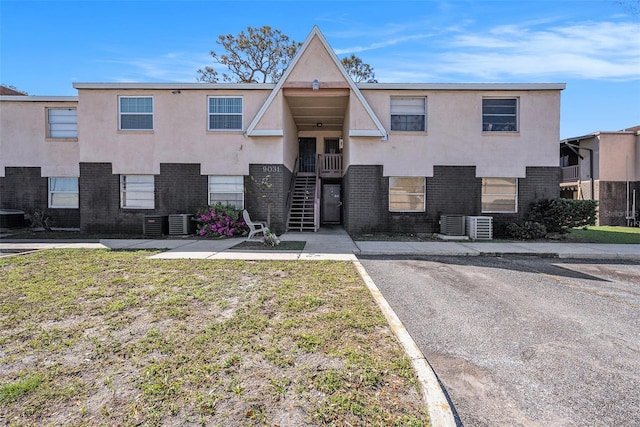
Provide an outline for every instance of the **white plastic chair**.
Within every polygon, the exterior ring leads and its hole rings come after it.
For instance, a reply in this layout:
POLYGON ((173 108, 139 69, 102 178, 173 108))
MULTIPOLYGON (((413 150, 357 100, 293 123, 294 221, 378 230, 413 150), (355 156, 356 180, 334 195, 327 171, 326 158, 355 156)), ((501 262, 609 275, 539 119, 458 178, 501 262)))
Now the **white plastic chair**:
POLYGON ((254 235, 261 234, 265 237, 265 233, 269 230, 265 222, 260 222, 252 221, 249 214, 247 210, 243 210, 243 218, 250 230, 248 235, 247 240, 251 240, 254 235))

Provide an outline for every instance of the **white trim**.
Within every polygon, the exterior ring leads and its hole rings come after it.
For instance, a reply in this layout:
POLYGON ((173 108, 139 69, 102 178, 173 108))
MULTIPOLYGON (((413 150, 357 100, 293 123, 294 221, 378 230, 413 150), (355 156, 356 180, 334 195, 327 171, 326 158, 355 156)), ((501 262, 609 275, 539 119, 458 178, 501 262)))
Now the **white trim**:
POLYGON ((73 83, 74 89, 144 89, 167 90, 218 90, 223 89, 246 90, 268 90, 272 89, 277 85, 274 83, 73 83))
POLYGON ((358 89, 391 90, 471 90, 475 91, 482 90, 498 91, 503 90, 507 90, 511 91, 516 90, 526 91, 551 90, 562 90, 566 89, 566 83, 357 83, 358 89))
POLYGON ((350 129, 349 132, 349 136, 352 137, 385 137, 386 133, 382 134, 377 130, 364 130, 350 129))
POLYGON ((7 101, 30 102, 78 102, 78 96, 0 96, 0 101, 7 101))
POLYGON ((255 130, 253 131, 251 136, 275 136, 280 137, 284 136, 284 131, 281 129, 274 129, 272 130, 255 130))

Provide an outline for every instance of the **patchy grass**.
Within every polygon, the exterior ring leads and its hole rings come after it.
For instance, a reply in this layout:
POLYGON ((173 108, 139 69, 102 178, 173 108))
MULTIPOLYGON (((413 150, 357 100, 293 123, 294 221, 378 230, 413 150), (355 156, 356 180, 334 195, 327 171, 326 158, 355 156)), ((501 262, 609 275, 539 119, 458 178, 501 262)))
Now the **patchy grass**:
POLYGON ((574 241, 582 242, 597 243, 626 244, 640 244, 640 228, 636 227, 604 226, 588 226, 590 227, 572 229, 569 238, 574 241))
POLYGON ((315 425, 428 426, 428 417, 410 361, 404 354, 351 262, 262 262, 194 260, 151 260, 149 251, 51 250, 0 259, 0 418, 10 425, 235 425, 315 425))

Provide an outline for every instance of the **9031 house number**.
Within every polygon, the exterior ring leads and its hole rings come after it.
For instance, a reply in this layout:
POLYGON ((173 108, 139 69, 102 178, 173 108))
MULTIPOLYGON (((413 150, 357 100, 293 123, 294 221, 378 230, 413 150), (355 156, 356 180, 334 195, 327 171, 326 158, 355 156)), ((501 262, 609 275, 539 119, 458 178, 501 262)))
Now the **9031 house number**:
POLYGON ((272 165, 268 166, 263 166, 262 168, 264 173, 280 173, 281 171, 281 166, 279 165, 272 165))

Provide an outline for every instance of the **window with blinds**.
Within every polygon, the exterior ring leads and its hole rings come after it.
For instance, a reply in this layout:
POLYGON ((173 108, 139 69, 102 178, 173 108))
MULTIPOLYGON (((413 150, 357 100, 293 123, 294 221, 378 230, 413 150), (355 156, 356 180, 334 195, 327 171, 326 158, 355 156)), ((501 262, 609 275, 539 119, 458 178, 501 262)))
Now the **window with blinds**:
POLYGON ((155 205, 154 176, 152 175, 121 175, 120 180, 121 206, 122 208, 133 209, 154 209, 155 205))
POLYGON ((123 97, 125 96, 119 98, 119 130, 153 130, 153 97, 123 97))
POLYGON ((391 98, 391 131, 426 131, 426 98, 397 98, 391 98))
POLYGON ((47 179, 49 184, 48 189, 48 204, 49 208, 79 208, 78 178, 72 177, 51 177, 47 179))
POLYGON ((213 205, 219 203, 232 206, 239 210, 244 209, 244 176, 209 176, 209 205, 213 205))
POLYGON ((243 130, 243 99, 240 97, 208 97, 208 115, 209 117, 208 130, 243 130))
POLYGON ((62 139, 77 139, 78 134, 77 117, 77 108, 47 108, 47 138, 62 139))
POLYGON ((423 177, 389 177, 389 211, 394 212, 424 212, 426 199, 426 179, 423 177))
POLYGON ((481 201, 483 213, 517 213, 517 178, 482 178, 482 192, 481 201))

